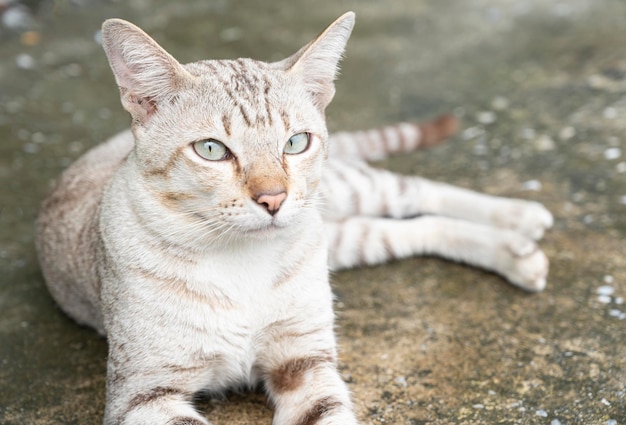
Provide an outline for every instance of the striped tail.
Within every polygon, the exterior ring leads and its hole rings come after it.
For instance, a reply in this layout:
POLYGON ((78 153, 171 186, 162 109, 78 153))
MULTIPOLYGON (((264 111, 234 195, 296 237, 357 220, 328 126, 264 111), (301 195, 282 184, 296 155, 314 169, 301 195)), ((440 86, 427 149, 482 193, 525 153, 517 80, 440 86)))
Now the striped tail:
POLYGON ((430 147, 438 144, 458 130, 458 121, 453 115, 444 115, 433 121, 418 124, 410 123, 399 123, 395 125, 363 131, 333 133, 329 138, 329 154, 330 158, 359 159, 370 161, 381 160, 396 154, 410 152, 417 149, 430 147))

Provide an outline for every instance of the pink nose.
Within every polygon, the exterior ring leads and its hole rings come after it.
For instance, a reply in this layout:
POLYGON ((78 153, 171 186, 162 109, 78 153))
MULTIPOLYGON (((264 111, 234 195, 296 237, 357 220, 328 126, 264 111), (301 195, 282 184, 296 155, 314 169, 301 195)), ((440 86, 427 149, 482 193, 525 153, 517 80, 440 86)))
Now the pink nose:
POLYGON ((261 194, 256 198, 256 202, 267 210, 268 213, 273 216, 277 213, 287 196, 288 195, 284 191, 277 194, 261 194))

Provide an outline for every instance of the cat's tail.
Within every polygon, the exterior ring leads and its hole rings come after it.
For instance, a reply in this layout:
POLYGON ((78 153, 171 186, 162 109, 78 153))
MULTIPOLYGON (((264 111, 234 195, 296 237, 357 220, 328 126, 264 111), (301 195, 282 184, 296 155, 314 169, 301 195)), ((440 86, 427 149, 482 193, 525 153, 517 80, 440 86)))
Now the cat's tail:
POLYGON ((436 145, 456 132, 458 128, 458 121, 453 115, 444 115, 434 120, 417 124, 404 122, 389 126, 362 131, 333 133, 329 137, 329 156, 334 158, 353 159, 362 159, 368 161, 380 160, 396 154, 410 152, 417 149, 426 148, 436 145))

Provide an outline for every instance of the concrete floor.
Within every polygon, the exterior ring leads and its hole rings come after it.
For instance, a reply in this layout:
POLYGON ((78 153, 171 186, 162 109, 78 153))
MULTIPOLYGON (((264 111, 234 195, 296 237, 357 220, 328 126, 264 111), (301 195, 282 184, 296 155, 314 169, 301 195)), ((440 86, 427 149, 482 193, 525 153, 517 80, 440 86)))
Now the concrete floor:
MULTIPOLYGON (((123 17, 139 24, 182 61, 243 56, 271 60, 290 54, 346 9, 357 11, 357 27, 349 44, 336 99, 328 112, 331 129, 354 129, 454 111, 464 121, 461 134, 436 149, 387 161, 383 166, 491 193, 542 201, 556 216, 556 225, 542 244, 551 261, 551 274, 546 292, 530 295, 513 288, 494 275, 431 258, 414 259, 380 267, 341 273, 334 276, 342 351, 341 368, 364 424, 626 424, 626 151, 626 3, 616 0, 443 0, 347 1, 341 0, 248 2, 188 0, 184 2, 136 0, 125 1, 28 1, 37 15, 30 33, 0 27, 0 367, 0 424, 101 424, 107 342, 69 320, 58 310, 44 287, 33 249, 33 219, 50 180, 86 149, 128 125, 111 74, 96 39, 100 23, 107 17, 123 17)), ((200 404, 215 424, 270 424, 272 415, 262 394, 234 394, 223 400, 206 400, 200 404)))

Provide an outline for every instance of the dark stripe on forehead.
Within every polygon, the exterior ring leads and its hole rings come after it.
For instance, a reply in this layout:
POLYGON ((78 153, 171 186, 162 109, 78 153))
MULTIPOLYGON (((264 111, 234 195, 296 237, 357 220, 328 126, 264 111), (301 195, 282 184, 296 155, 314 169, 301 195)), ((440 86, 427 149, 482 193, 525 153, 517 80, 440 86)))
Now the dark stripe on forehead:
POLYGON ((264 76, 264 92, 265 108, 268 122, 270 126, 273 126, 272 112, 271 108, 270 99, 269 93, 271 88, 271 84, 267 76, 264 76))
POLYGON ((251 126, 251 122, 250 119, 247 114, 243 105, 239 103, 238 106, 239 110, 246 125, 249 127, 251 126))
POLYGON ((280 112, 281 120, 282 120, 285 132, 289 132, 289 131, 291 127, 290 123, 290 119, 289 115, 286 110, 281 110, 280 112))
POLYGON ((227 136, 231 136, 231 125, 230 118, 228 115, 224 114, 222 117, 222 122, 224 129, 225 132, 227 136))
MULTIPOLYGON (((222 66, 222 70, 216 73, 216 77, 228 99, 231 107, 229 111, 225 111, 222 120, 225 131, 229 137, 233 131, 231 111, 237 111, 247 127, 268 125, 274 126, 273 111, 270 93, 272 88, 271 76, 267 76, 268 68, 263 62, 253 61, 249 59, 237 59, 217 62, 222 66)), ((282 123, 288 122, 285 116, 282 123)))

